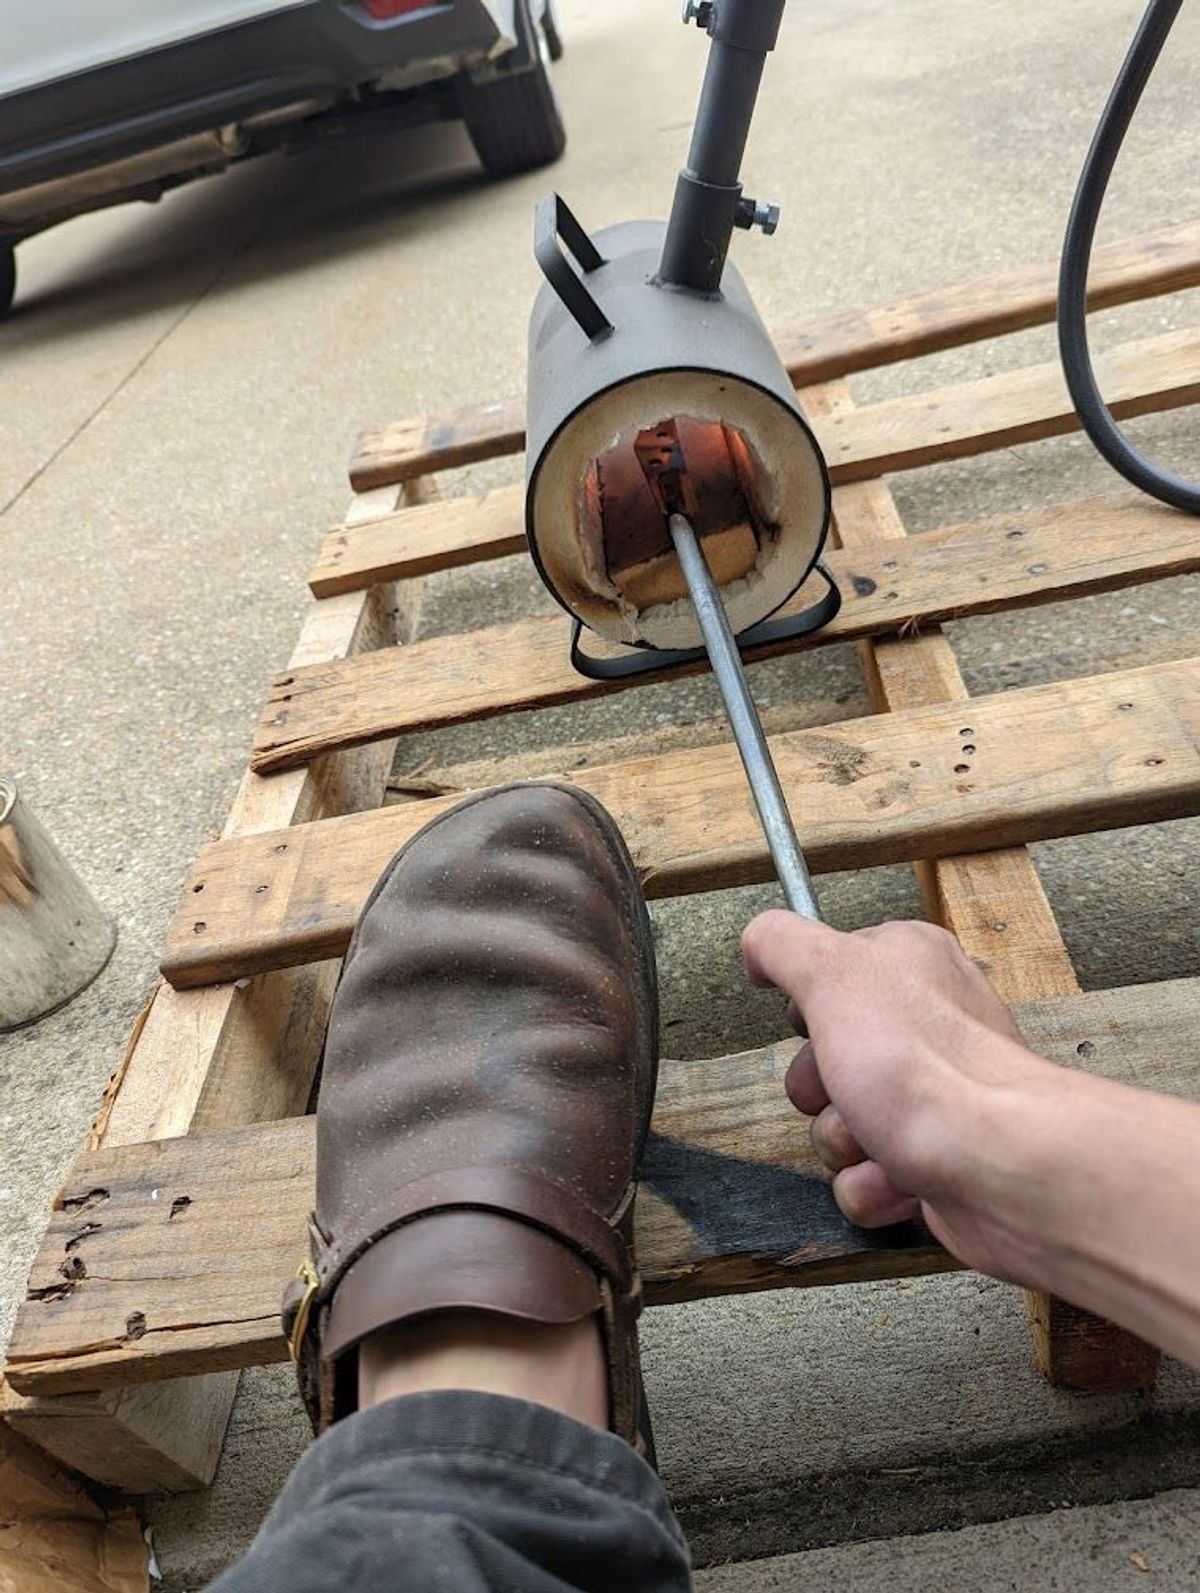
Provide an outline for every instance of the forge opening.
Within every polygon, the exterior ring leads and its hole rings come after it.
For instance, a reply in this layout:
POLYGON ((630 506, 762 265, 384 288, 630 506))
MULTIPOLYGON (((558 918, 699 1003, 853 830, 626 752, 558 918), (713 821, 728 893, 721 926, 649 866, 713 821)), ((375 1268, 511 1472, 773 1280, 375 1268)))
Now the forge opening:
POLYGON ((647 428, 629 428, 591 462, 585 474, 580 508, 581 530, 597 564, 626 601, 639 611, 687 598, 687 589, 666 524, 669 512, 685 513, 698 535, 718 586, 725 586, 744 577, 757 567, 766 549, 777 540, 779 529, 763 508, 768 497, 765 470, 746 434, 736 426, 678 413, 647 428))

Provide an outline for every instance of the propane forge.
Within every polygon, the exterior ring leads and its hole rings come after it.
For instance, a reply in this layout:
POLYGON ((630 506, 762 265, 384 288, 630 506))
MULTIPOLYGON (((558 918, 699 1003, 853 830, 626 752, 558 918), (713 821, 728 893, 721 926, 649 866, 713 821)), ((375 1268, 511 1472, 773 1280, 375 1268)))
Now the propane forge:
POLYGON ((534 252, 547 280, 534 305, 529 336, 526 526, 530 550, 544 583, 574 619, 570 658, 590 678, 615 679, 707 657, 713 668, 788 906, 807 916, 817 916, 812 887, 743 669, 740 649, 813 631, 836 615, 841 595, 820 560, 829 524, 830 490, 825 464, 785 370, 727 252, 734 226, 775 232, 779 208, 744 197, 738 176, 765 61, 777 38, 785 0, 687 0, 683 20, 697 22, 713 40, 687 165, 679 176, 669 223, 627 222, 590 237, 557 194, 537 208, 534 252), (800 609, 791 600, 814 572, 826 587, 816 604, 800 609), (581 646, 584 629, 626 649, 597 656, 581 646))

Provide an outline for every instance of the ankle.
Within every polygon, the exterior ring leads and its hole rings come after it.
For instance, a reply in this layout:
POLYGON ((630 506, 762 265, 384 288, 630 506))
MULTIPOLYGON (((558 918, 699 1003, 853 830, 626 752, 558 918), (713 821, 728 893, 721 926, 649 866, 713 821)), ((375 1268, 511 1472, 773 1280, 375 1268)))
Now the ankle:
POLYGON ((599 1317, 593 1315, 566 1325, 532 1323, 474 1310, 441 1312, 367 1337, 358 1348, 358 1406, 364 1409, 389 1399, 438 1390, 476 1391, 530 1401, 553 1409, 600 1430, 609 1426, 606 1361, 599 1317))

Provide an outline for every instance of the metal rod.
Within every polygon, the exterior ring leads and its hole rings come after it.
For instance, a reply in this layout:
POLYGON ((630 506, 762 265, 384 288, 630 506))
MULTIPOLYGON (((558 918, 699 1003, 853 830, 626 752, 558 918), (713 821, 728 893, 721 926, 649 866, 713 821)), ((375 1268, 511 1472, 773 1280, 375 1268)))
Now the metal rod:
POLYGON ((695 531, 685 516, 671 513, 668 524, 756 806, 788 907, 799 915, 817 920, 820 916, 811 881, 747 681, 742 661, 725 609, 695 531))

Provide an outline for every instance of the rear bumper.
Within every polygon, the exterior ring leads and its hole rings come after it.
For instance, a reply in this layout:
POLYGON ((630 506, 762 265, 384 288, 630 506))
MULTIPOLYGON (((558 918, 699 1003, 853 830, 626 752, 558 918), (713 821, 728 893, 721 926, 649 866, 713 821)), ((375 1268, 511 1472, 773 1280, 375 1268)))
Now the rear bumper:
POLYGON ((494 22, 480 0, 432 0, 428 8, 391 23, 375 23, 351 0, 312 0, 279 13, 0 99, 0 194, 67 175, 294 102, 339 96, 395 67, 421 61, 484 59, 501 43, 494 22))

